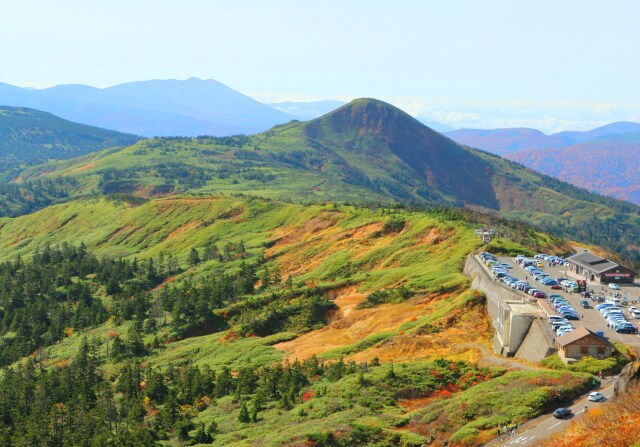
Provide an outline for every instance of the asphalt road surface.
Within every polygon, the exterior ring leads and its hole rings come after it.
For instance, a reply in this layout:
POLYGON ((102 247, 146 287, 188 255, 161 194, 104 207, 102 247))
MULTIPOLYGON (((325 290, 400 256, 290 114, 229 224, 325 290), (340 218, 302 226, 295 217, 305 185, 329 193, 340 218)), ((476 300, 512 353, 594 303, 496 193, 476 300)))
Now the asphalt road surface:
POLYGON ((521 431, 517 433, 514 438, 508 435, 502 437, 502 443, 498 438, 485 446, 527 446, 544 439, 553 433, 564 431, 567 425, 573 420, 580 417, 584 414, 586 404, 590 410, 601 405, 605 405, 607 401, 613 394, 613 383, 609 382, 603 388, 598 390, 607 398, 599 402, 591 402, 585 397, 576 401, 573 405, 569 407, 572 411, 573 415, 563 420, 550 416, 539 418, 524 425, 521 431))

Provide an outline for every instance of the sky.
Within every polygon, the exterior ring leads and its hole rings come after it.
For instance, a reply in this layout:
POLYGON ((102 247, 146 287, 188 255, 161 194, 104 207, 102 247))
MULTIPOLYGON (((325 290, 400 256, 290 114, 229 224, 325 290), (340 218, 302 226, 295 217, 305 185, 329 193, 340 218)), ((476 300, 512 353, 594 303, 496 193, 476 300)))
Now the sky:
POLYGON ((638 46, 640 42, 640 2, 632 0, 583 1, 512 0, 396 0, 392 1, 328 0, 317 1, 263 0, 9 0, 0 2, 0 82, 38 88, 71 82, 103 87, 136 80, 204 78, 216 80, 264 102, 374 97, 392 102, 415 115, 457 127, 535 127, 548 133, 568 129, 581 130, 620 120, 640 121, 640 62, 638 46))

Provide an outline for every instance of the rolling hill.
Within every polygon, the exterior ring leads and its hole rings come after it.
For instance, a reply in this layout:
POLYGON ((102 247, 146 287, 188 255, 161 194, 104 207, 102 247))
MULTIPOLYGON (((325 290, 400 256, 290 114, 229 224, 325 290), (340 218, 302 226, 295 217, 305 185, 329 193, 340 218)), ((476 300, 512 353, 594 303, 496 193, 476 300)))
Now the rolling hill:
POLYGON ((148 137, 159 136, 227 135, 260 132, 280 123, 288 122, 293 118, 215 81, 192 78, 187 80, 155 80, 127 83, 101 89, 84 85, 61 85, 40 90, 26 89, 0 83, 0 105, 27 107, 45 111, 76 122, 148 137))
POLYGON ((28 163, 36 163, 45 161, 49 159, 67 159, 104 149, 119 146, 129 146, 142 139, 136 136, 71 122, 46 112, 25 108, 2 106, 0 110, 0 159, 5 162, 28 163))
MULTIPOLYGON (((146 445, 161 445, 268 446, 293 445, 317 439, 334 446, 385 444, 418 447, 431 436, 474 445, 491 438, 496 423, 512 423, 534 417, 559 400, 569 399, 591 387, 589 374, 541 369, 530 371, 481 365, 492 339, 482 294, 469 289, 469 280, 460 272, 466 255, 483 244, 474 233, 477 215, 446 210, 369 209, 340 205, 299 205, 263 199, 209 196, 150 199, 94 198, 55 205, 24 217, 2 219, 0 233, 0 301, 2 305, 0 361, 4 367, 23 357, 10 372, 0 375, 0 388, 7 399, 0 401, 0 411, 8 410, 21 391, 52 398, 31 400, 13 411, 23 417, 0 420, 0 427, 16 441, 29 438, 79 440, 109 436, 129 446, 146 439, 146 445), (49 430, 62 419, 75 430, 49 430), (464 402, 472 402, 481 412, 470 414, 464 402), (447 421, 433 418, 445 408, 447 421)), ((517 240, 499 239, 512 250, 523 253, 570 251, 564 241, 528 229, 517 240)), ((503 229, 522 229, 503 222, 503 229)))
POLYGON ((635 262, 640 261, 640 252, 634 242, 640 236, 639 207, 593 194, 487 153, 464 147, 425 126, 399 109, 378 100, 359 99, 319 118, 305 123, 293 122, 256 135, 227 138, 150 139, 121 150, 97 152, 78 159, 48 163, 25 170, 21 178, 31 181, 47 178, 72 178, 80 183, 75 194, 118 193, 136 194, 144 197, 188 192, 205 193, 247 194, 275 199, 307 202, 330 201, 361 203, 401 203, 419 206, 457 206, 489 211, 505 217, 524 220, 572 238, 607 246, 635 262))
POLYGON ((586 189, 635 203, 640 205, 640 168, 637 162, 640 158, 640 133, 599 137, 568 147, 521 151, 507 155, 508 158, 538 171, 586 189))

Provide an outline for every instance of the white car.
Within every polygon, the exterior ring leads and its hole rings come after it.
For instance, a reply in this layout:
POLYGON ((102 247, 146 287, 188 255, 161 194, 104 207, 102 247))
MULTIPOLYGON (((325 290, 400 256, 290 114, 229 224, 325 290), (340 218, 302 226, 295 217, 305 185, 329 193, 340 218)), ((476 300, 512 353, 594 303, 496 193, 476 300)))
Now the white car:
POLYGON ((611 289, 616 290, 620 290, 620 286, 619 285, 614 283, 610 283, 609 285, 608 283, 608 287, 611 289))
POLYGON ((602 393, 598 392, 593 392, 589 394, 588 399, 589 401, 593 402, 597 402, 601 401, 605 399, 605 397, 602 393))

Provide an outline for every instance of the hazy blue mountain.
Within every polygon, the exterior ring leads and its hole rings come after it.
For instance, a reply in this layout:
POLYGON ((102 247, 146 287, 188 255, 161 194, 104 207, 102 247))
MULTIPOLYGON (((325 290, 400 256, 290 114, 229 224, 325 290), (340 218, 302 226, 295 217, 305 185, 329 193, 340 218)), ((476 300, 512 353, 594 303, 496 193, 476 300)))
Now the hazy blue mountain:
POLYGON ((330 112, 347 103, 346 102, 334 100, 321 100, 323 101, 300 102, 292 102, 294 101, 270 103, 269 105, 274 108, 290 115, 298 119, 306 121, 307 120, 314 119, 330 112))
POLYGON ((481 129, 460 129, 449 132, 445 132, 448 137, 461 144, 480 149, 500 155, 504 155, 522 151, 532 151, 544 149, 568 147, 578 143, 585 142, 600 137, 640 132, 640 124, 631 122, 616 122, 587 131, 566 131, 547 135, 536 129, 520 128, 506 128, 485 130, 481 129))
POLYGON ((640 132, 640 123, 630 122, 615 122, 587 131, 568 131, 557 133, 552 136, 567 138, 576 142, 584 142, 596 138, 611 135, 629 134, 632 133, 640 132))
POLYGON ((290 121, 291 116, 259 102, 216 81, 193 78, 186 80, 157 80, 134 82, 101 89, 84 85, 62 85, 40 90, 20 88, 6 84, 0 84, 0 105, 28 107, 49 112, 66 119, 80 123, 146 136, 168 136, 225 135, 260 132, 278 124, 290 121))
POLYGON ((561 147, 570 145, 575 142, 568 138, 546 135, 539 130, 526 128, 504 128, 502 129, 483 130, 481 129, 460 129, 445 133, 448 137, 461 144, 480 149, 500 155, 531 149, 535 150, 556 147, 561 147))

